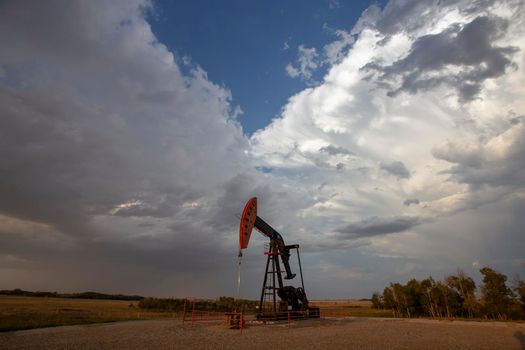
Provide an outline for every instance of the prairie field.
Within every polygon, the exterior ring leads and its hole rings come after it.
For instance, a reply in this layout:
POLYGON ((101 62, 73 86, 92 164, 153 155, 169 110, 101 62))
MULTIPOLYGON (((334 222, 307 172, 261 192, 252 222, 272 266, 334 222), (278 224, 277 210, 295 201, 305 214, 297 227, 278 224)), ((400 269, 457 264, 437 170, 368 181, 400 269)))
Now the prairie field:
POLYGON ((172 313, 165 313, 141 310, 137 307, 138 301, 107 300, 85 299, 53 298, 14 296, 1 296, 0 297, 0 332, 5 331, 57 326, 134 320, 155 319, 177 316, 172 313))
MULTIPOLYGON (((88 299, 54 298, 18 296, 0 296, 0 332, 47 327, 133 320, 142 320, 178 317, 180 313, 166 312, 158 312, 138 308, 138 301, 88 299)), ((391 311, 373 309, 370 301, 362 300, 314 300, 310 304, 320 307, 322 317, 391 317, 391 311)))
POLYGON ((341 299, 339 300, 314 300, 310 301, 310 305, 319 307, 321 310, 321 315, 324 317, 392 317, 390 310, 381 310, 372 308, 372 303, 368 300, 361 300, 341 299))
POLYGON ((136 301, 22 297, 14 296, 0 296, 0 349, 7 349, 160 349, 186 348, 207 349, 232 349, 242 347, 254 349, 282 348, 295 349, 473 349, 525 349, 525 324, 514 322, 486 322, 391 318, 390 312, 372 309, 369 300, 317 300, 310 303, 321 308, 321 318, 302 321, 260 323, 253 315, 248 315, 244 331, 229 329, 222 318, 215 322, 188 322, 183 325, 179 313, 146 311, 138 308, 136 301))

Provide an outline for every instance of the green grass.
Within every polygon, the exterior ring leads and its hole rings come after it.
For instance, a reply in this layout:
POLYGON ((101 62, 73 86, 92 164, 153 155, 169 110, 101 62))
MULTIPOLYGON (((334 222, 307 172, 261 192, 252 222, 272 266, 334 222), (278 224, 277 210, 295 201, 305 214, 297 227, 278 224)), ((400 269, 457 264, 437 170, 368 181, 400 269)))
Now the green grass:
POLYGON ((165 312, 146 311, 139 309, 136 301, 104 300, 82 299, 48 298, 13 296, 0 296, 0 332, 46 327, 122 321, 133 320, 154 319, 176 317, 177 314, 165 312))

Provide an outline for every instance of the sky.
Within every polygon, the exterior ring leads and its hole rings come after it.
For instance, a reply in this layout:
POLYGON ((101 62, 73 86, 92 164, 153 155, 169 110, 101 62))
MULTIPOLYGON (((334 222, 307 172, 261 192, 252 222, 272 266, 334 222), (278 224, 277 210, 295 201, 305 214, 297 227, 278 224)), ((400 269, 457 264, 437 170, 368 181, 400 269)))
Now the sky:
MULTIPOLYGON (((442 278, 461 269, 480 282, 479 268, 489 266, 512 277, 525 271, 525 70, 525 4, 520 0, 351 2, 334 0, 313 2, 197 1, 63 1, 7 1, 0 3, 0 272, 0 289, 52 290, 66 292, 93 290, 104 292, 168 297, 215 297, 235 294, 239 215, 248 198, 258 196, 259 215, 282 234, 287 244, 299 243, 308 298, 364 298, 391 283, 426 277, 442 278)), ((243 258, 241 296, 257 299, 264 274, 266 238, 254 233, 243 258)))
MULTIPOLYGON (((251 135, 257 130, 268 125, 274 117, 278 117, 280 111, 290 96, 304 89, 305 79, 293 79, 283 72, 288 64, 298 59, 298 46, 302 45, 307 48, 316 48, 322 52, 323 46, 340 38, 338 30, 350 31, 361 14, 371 3, 366 1, 349 1, 345 3, 324 0, 318 1, 222 1, 200 0, 191 2, 171 1, 155 2, 154 9, 147 18, 157 39, 169 47, 170 51, 174 52, 181 62, 191 62, 205 68, 210 80, 232 91, 231 106, 240 107, 243 113, 239 118, 244 133, 251 135)), ((310 84, 320 81, 328 69, 328 64, 319 64, 318 69, 312 71, 312 78, 306 80, 310 84)))

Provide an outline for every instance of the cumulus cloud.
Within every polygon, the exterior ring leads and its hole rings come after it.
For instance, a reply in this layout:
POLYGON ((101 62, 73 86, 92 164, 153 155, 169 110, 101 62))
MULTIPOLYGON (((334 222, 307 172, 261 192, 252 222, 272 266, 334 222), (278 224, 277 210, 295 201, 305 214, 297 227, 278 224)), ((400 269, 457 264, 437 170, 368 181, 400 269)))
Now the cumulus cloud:
POLYGON ((323 50, 328 64, 332 64, 332 65, 341 61, 346 55, 346 49, 355 42, 354 37, 348 32, 344 30, 335 30, 333 34, 340 38, 324 46, 323 50))
MULTIPOLYGON (((519 1, 458 1, 451 2, 421 1, 416 2, 390 1, 383 9, 375 5, 368 8, 350 32, 354 40, 341 59, 334 60, 322 82, 291 97, 280 117, 251 137, 251 154, 257 163, 279 169, 274 175, 294 183, 293 187, 309 188, 313 203, 300 211, 301 216, 323 221, 324 225, 315 228, 328 239, 327 231, 370 242, 366 249, 373 255, 402 259, 415 247, 435 257, 449 258, 450 244, 461 245, 452 233, 440 236, 440 226, 451 216, 466 237, 479 228, 471 223, 475 214, 490 206, 494 217, 501 217, 509 200, 523 201, 525 191, 523 131, 523 61, 525 10, 519 1), (434 253, 425 248, 429 239, 441 249, 434 253), (338 151, 339 146, 353 152, 352 158, 338 151), (397 246, 396 241, 402 237, 406 248, 397 246)), ((507 232, 515 232, 519 224, 514 216, 507 232)), ((486 257, 481 248, 476 250, 477 258, 486 257)), ((516 256, 516 250, 507 249, 509 255, 516 256)), ((470 265, 470 258, 462 260, 462 264, 470 265)), ((430 262, 420 264, 431 270, 430 262)), ((414 259, 426 259, 421 254, 414 259)))

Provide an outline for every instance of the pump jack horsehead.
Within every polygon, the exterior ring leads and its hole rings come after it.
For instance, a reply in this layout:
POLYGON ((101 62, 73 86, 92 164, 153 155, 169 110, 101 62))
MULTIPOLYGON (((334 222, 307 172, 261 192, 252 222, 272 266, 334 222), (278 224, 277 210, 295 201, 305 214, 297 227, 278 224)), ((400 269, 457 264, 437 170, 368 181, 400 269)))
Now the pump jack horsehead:
POLYGON ((242 257, 242 250, 247 248, 253 228, 270 239, 269 251, 264 253, 267 255, 266 269, 260 298, 258 319, 267 320, 283 319, 288 317, 297 318, 319 318, 319 308, 310 306, 304 289, 304 284, 299 253, 299 244, 290 245, 286 245, 280 233, 278 232, 261 218, 257 214, 257 198, 253 197, 246 204, 241 216, 239 233, 240 241, 239 258, 242 257), (297 255, 301 281, 301 287, 285 286, 283 282, 283 278, 282 273, 286 271, 285 280, 293 280, 297 275, 291 271, 290 262, 290 250, 296 250, 297 255), (283 264, 285 271, 281 271, 279 257, 283 264), (277 305, 276 295, 280 300, 277 305))

